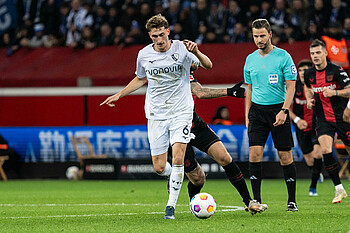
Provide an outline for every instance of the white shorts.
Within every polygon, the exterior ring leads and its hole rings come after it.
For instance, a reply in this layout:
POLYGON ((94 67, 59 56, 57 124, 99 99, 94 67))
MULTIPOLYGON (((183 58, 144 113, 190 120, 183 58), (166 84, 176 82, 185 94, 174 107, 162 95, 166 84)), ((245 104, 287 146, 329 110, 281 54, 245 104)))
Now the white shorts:
POLYGON ((159 155, 164 153, 168 151, 169 145, 172 145, 177 142, 182 143, 189 143, 194 136, 191 132, 192 120, 193 115, 185 114, 187 115, 182 115, 177 117, 165 120, 156 120, 148 119, 148 136, 150 144, 151 154, 153 156, 159 155))

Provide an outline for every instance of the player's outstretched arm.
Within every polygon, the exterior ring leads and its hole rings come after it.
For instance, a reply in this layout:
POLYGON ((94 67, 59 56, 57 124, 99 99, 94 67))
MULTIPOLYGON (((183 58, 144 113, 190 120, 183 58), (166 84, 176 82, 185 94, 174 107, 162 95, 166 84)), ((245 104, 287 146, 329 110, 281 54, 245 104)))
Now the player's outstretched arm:
POLYGON ((221 88, 223 89, 211 88, 203 87, 202 85, 197 82, 192 82, 191 84, 191 88, 192 94, 196 96, 201 99, 210 99, 228 96, 239 98, 244 98, 245 96, 245 88, 244 88, 240 86, 244 83, 242 81, 230 88, 221 88))
POLYGON ((111 107, 113 107, 115 106, 113 102, 115 102, 119 100, 121 98, 133 92, 143 86, 147 81, 147 79, 145 78, 141 78, 135 77, 123 90, 116 94, 108 97, 105 101, 104 101, 99 105, 101 106, 105 104, 111 107))
POLYGON ((197 43, 193 42, 189 40, 184 40, 183 42, 186 47, 188 51, 192 52, 199 60, 202 67, 206 69, 211 69, 213 65, 210 59, 204 54, 199 51, 197 43))

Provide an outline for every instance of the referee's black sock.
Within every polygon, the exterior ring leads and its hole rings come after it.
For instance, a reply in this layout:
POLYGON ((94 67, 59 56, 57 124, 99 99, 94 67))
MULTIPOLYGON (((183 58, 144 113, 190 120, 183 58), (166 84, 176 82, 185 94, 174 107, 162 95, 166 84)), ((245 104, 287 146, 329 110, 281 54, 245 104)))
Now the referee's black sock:
POLYGON ((332 151, 331 153, 325 154, 323 154, 324 161, 325 165, 325 167, 335 186, 341 184, 341 182, 338 173, 339 172, 338 165, 334 157, 332 151))
POLYGON ((191 200, 196 194, 200 193, 201 189, 202 189, 203 185, 198 186, 194 185, 191 181, 189 181, 188 186, 188 192, 190 199, 191 200))
POLYGON ((290 164, 285 166, 281 166, 283 167, 284 176, 288 192, 288 202, 296 202, 295 193, 296 195, 296 168, 294 162, 293 162, 290 164))
POLYGON ((262 162, 249 162, 249 173, 252 189, 254 197, 254 199, 261 203, 261 190, 262 172, 262 162))
POLYGON ((227 175, 229 180, 231 183, 237 190, 240 194, 243 199, 243 203, 244 202, 246 206, 248 206, 251 199, 244 177, 240 169, 235 162, 232 161, 231 163, 223 167, 227 175))
POLYGON ((310 188, 314 188, 316 189, 317 182, 319 178, 320 174, 322 170, 322 158, 318 159, 315 158, 314 161, 314 165, 312 171, 312 175, 311 179, 312 181, 310 187, 310 188))

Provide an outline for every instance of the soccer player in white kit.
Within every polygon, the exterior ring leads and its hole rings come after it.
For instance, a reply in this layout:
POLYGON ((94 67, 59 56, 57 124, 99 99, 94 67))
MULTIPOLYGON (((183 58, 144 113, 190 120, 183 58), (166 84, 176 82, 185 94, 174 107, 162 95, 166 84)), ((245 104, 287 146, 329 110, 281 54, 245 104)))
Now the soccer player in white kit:
POLYGON ((182 184, 184 175, 184 158, 186 147, 192 136, 190 132, 192 122, 193 108, 194 106, 189 78, 191 65, 196 63, 207 69, 211 68, 212 64, 209 58, 199 51, 196 43, 186 40, 182 42, 177 40, 169 40, 170 31, 167 20, 160 14, 150 17, 146 24, 146 28, 153 43, 140 50, 138 54, 136 76, 121 92, 109 97, 99 105, 107 104, 111 107, 116 106, 112 103, 124 96, 127 95, 143 86, 148 81, 145 104, 145 111, 148 122, 148 136, 150 144, 153 165, 156 173, 162 176, 170 176, 169 200, 166 207, 164 219, 175 219, 174 213, 175 207, 182 184), (172 162, 172 167, 167 161, 167 152, 169 144, 172 145, 172 151, 173 155, 172 162))

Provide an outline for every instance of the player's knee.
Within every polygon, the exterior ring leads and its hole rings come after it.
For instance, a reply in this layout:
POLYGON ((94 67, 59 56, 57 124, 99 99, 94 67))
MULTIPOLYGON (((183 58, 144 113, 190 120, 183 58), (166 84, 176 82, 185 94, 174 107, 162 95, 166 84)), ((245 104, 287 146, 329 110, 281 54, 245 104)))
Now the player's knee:
POLYGON ((283 165, 283 166, 291 164, 293 162, 293 158, 291 157, 289 157, 285 156, 287 157, 282 157, 280 160, 281 165, 283 165))
POLYGON ((253 147, 249 147, 249 161, 252 162, 260 162, 262 161, 263 153, 263 147, 251 146, 253 147))
POLYGON ((332 148, 323 147, 324 148, 321 148, 322 155, 323 154, 327 154, 332 152, 332 148))
POLYGON ((226 166, 232 162, 232 157, 230 155, 226 154, 225 155, 218 158, 217 160, 218 164, 224 167, 225 166, 226 166))
POLYGON ((154 169, 157 174, 160 175, 164 172, 165 168, 166 167, 158 166, 154 166, 154 169))
POLYGON ((304 154, 304 158, 307 165, 307 166, 312 167, 314 164, 314 159, 311 153, 306 153, 308 154, 304 154))
POLYGON ((283 165, 283 166, 291 164, 293 161, 293 157, 291 151, 279 151, 278 154, 279 152, 279 156, 281 165, 283 165))

